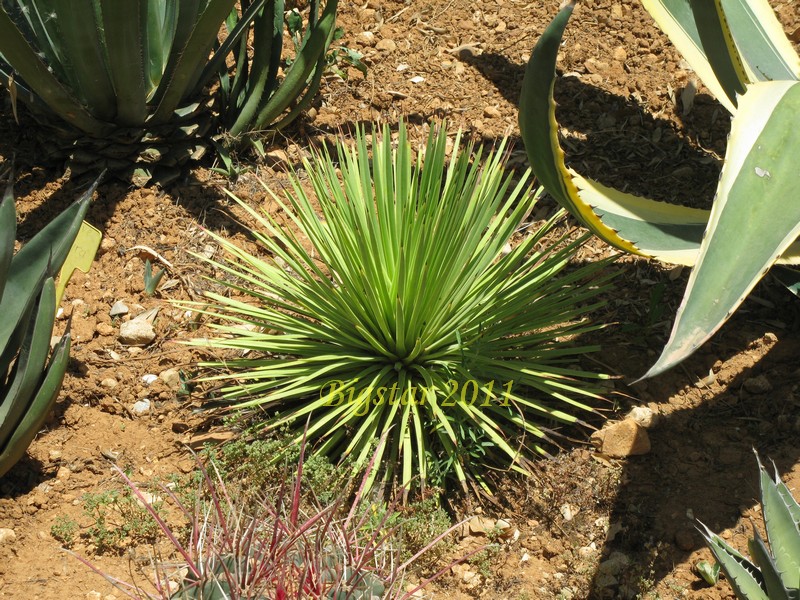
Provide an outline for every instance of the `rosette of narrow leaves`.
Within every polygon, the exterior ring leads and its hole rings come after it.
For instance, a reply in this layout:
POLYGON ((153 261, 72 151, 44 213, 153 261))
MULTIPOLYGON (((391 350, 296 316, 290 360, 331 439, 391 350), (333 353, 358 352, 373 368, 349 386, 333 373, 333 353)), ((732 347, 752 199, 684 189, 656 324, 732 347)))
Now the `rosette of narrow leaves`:
POLYGON ((754 538, 749 540, 748 547, 751 558, 744 556, 701 523, 701 532, 738 598, 742 600, 795 600, 800 598, 800 506, 775 470, 774 480, 759 461, 762 512, 767 536, 767 543, 755 529, 754 538))
POLYGON ((300 437, 307 416, 312 416, 307 433, 319 452, 337 459, 351 454, 362 465, 376 439, 388 431, 389 441, 380 457, 385 479, 396 475, 404 486, 455 477, 462 483, 479 480, 485 467, 511 467, 524 472, 532 454, 542 453, 552 425, 579 421, 574 411, 588 411, 599 396, 591 381, 601 377, 576 367, 581 355, 597 348, 574 343, 578 335, 598 328, 583 317, 600 304, 597 297, 607 286, 606 261, 565 269, 585 239, 554 234, 558 214, 537 230, 524 222, 538 195, 529 188, 527 172, 516 184, 503 170, 504 143, 483 162, 470 145, 459 153, 460 134, 448 166, 445 130, 431 134, 415 162, 404 125, 400 126, 395 150, 387 127, 370 153, 363 131, 358 133, 354 147, 338 147, 340 175, 328 152, 316 152, 303 164, 314 192, 313 201, 295 174, 284 199, 267 190, 282 214, 272 216, 243 205, 259 225, 254 234, 268 255, 254 256, 221 238, 216 239, 228 253, 225 262, 212 262, 229 294, 207 293, 218 338, 195 340, 194 345, 245 352, 243 356, 200 365, 221 372, 206 379, 220 384, 222 397, 240 408, 258 407, 276 415, 265 422, 268 428, 292 427, 300 437))
POLYGON ((56 309, 56 294, 54 280, 76 237, 96 184, 79 200, 48 224, 14 255, 16 219, 12 189, 10 183, 0 204, 0 314, 4 315, 0 322, 0 478, 22 457, 42 425, 60 390, 69 357, 70 335, 66 332, 51 353, 50 346, 56 309))
POLYGON ((793 135, 800 111, 800 58, 787 38, 767 0, 641 0, 643 4, 715 96, 733 116, 727 151, 712 210, 701 210, 636 196, 601 185, 566 167, 558 138, 553 89, 558 49, 575 2, 567 3, 540 38, 527 65, 520 102, 520 128, 534 173, 550 194, 596 234, 621 250, 694 267, 669 340, 656 363, 645 376, 656 375, 686 358, 717 331, 771 267, 793 292, 800 288, 800 274, 786 265, 800 263, 800 205, 797 194, 797 136, 793 135))
POLYGON ((333 35, 338 0, 329 0, 321 11, 319 0, 310 1, 306 29, 293 61, 282 78, 278 73, 284 57, 284 0, 197 0, 176 2, 168 0, 78 0, 74 2, 54 2, 50 0, 5 0, 0 7, 0 82, 9 89, 15 112, 20 101, 26 104, 37 119, 61 132, 61 143, 52 150, 68 156, 74 168, 95 168, 102 166, 119 171, 135 165, 147 172, 154 163, 170 168, 203 154, 210 135, 225 127, 235 140, 250 131, 281 128, 293 120, 316 93, 325 63, 325 54, 333 35), (236 64, 230 72, 227 59, 236 64))

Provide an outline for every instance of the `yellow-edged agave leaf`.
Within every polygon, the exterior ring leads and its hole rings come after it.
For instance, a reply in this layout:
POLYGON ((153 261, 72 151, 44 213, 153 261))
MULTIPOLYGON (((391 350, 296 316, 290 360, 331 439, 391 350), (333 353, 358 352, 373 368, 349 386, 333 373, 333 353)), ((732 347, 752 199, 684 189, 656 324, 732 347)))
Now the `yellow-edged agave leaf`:
POLYGON ((731 113, 735 112, 735 92, 740 82, 748 82, 795 79, 800 78, 800 59, 788 39, 767 0, 642 0, 644 6, 714 95, 731 113), (740 65, 742 70, 734 74, 730 69, 739 70, 740 65), (698 28, 698 19, 703 24, 698 28))
POLYGON ((651 15, 662 30, 670 39, 712 93, 725 107, 729 112, 734 113, 736 109, 735 104, 731 99, 716 74, 704 49, 689 0, 642 0, 644 7, 651 15))
POLYGON ((736 107, 739 94, 743 94, 749 81, 747 75, 743 60, 739 53, 720 0, 690 0, 691 7, 696 27, 707 59, 730 102, 736 107))
POLYGON ((723 5, 727 20, 748 74, 749 81, 771 81, 800 79, 800 58, 785 33, 772 8, 766 0, 724 0, 723 5))
POLYGON ((740 98, 738 115, 734 120, 728 146, 729 150, 699 258, 693 270, 669 340, 658 361, 644 377, 653 376, 673 366, 688 356, 717 331, 781 254, 788 249, 800 234, 800 202, 796 201, 799 180, 797 162, 798 141, 793 128, 789 126, 800 112, 800 82, 757 82, 740 98))
POLYGON ((575 185, 582 199, 605 224, 634 242, 640 252, 669 263, 692 266, 696 259, 709 216, 709 210, 685 207, 643 198, 607 187, 595 181, 587 179, 570 170, 575 185))
POLYGON ((563 8, 545 31, 534 49, 526 69, 520 100, 519 126, 532 168, 538 180, 553 197, 594 233, 612 245, 628 252, 656 258, 669 262, 691 266, 696 256, 708 216, 708 212, 644 198, 621 192, 584 178, 566 168, 563 151, 559 145, 553 91, 557 53, 563 33, 574 6, 570 4, 563 8))

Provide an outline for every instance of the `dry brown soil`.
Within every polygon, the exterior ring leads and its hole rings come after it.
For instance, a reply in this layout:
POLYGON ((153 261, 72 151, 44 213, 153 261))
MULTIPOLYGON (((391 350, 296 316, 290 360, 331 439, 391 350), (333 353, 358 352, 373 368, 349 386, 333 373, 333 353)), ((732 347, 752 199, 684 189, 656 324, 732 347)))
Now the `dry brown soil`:
MULTIPOLYGON (((173 368, 187 370, 201 355, 175 342, 198 334, 169 300, 187 298, 203 289, 202 270, 188 252, 217 252, 204 228, 246 243, 246 232, 221 188, 227 185, 250 202, 261 201, 256 175, 277 186, 287 179, 282 159, 296 163, 310 143, 352 131, 355 124, 379 120, 394 125, 401 116, 409 121, 413 137, 421 140, 432 120, 446 117, 452 127, 491 144, 507 131, 517 143, 511 162, 517 169, 526 163, 518 136, 516 103, 525 62, 539 33, 557 11, 557 1, 342 0, 340 22, 346 33, 341 43, 364 53, 369 75, 352 70, 347 81, 327 80, 312 114, 283 137, 268 141, 271 161, 249 166, 232 185, 201 164, 169 189, 131 189, 117 182, 102 185, 88 219, 104 232, 104 244, 89 275, 77 274, 67 288, 60 327, 71 313, 75 343, 71 365, 55 412, 22 461, 0 483, 0 528, 13 528, 17 539, 0 546, 0 597, 21 600, 122 596, 65 552, 49 533, 58 516, 66 515, 87 528, 81 495, 118 486, 107 458, 112 456, 141 482, 192 470, 192 461, 183 444, 210 432, 225 436, 223 428, 192 412, 203 399, 180 397, 160 380, 147 387, 141 377, 173 368), (158 307, 155 342, 142 349, 122 346, 117 337, 120 322, 109 317, 110 306, 120 299, 135 313, 158 307), (154 298, 143 295, 143 262, 152 251, 169 261, 167 284, 154 298), (132 415, 132 403, 146 397, 153 402, 149 414, 132 415)), ((725 581, 708 588, 692 570, 697 560, 710 558, 693 526, 698 518, 743 550, 753 521, 760 521, 754 449, 773 460, 790 488, 800 488, 800 432, 798 304, 776 283, 767 278, 714 338, 681 366, 648 382, 629 386, 652 363, 665 340, 686 281, 686 274, 646 260, 625 259, 603 319, 615 323, 597 338, 605 350, 588 366, 618 375, 613 392, 621 416, 631 405, 648 405, 660 415, 649 454, 615 462, 600 460, 584 442, 566 450, 528 482, 509 478, 483 514, 509 519, 520 531, 519 539, 503 548, 477 580, 448 574, 428 594, 436 598, 733 598, 725 581)), ((680 94, 694 76, 636 1, 590 0, 579 4, 565 37, 556 92, 567 157, 575 168, 610 184, 666 200, 709 206, 729 132, 727 114, 701 87, 687 115, 680 94)), ((0 153, 7 160, 16 152, 19 236, 25 240, 76 197, 82 187, 37 162, 35 132, 28 121, 16 127, 6 106, 0 139, 0 153)), ((80 541, 73 547, 109 572, 124 576, 129 568, 127 553, 94 555, 93 548, 80 541)), ((800 9, 794 0, 771 0, 788 32, 797 33, 800 9)), ((593 241, 586 256, 606 254, 602 244, 593 241)))

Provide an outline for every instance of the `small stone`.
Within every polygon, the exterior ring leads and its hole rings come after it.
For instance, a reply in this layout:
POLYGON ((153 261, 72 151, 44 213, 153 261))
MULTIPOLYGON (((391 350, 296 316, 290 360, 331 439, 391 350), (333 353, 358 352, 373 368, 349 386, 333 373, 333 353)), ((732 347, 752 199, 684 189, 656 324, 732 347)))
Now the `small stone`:
POLYGON ((118 384, 117 380, 113 378, 105 378, 100 382, 100 386, 106 388, 111 389, 115 388, 118 384))
POLYGON ((120 328, 119 337, 120 342, 125 345, 136 346, 143 346, 149 344, 157 337, 153 325, 145 320, 135 319, 122 324, 120 328))
POLYGON ((129 310, 128 306, 121 301, 117 301, 112 306, 108 314, 112 317, 120 316, 123 315, 128 314, 129 310))
POLYGON ((599 574, 614 576, 622 572, 630 563, 630 559, 624 554, 620 552, 612 552, 607 560, 600 563, 596 572, 599 574))
POLYGON ((631 419, 641 426, 648 429, 652 427, 657 423, 659 414, 646 406, 639 406, 632 409, 626 418, 631 419))
POLYGON ((627 59, 627 53, 626 49, 622 46, 617 46, 614 50, 612 55, 614 59, 620 62, 625 62, 627 59))
POLYGON ((470 533, 473 535, 485 535, 494 529, 495 525, 494 520, 478 516, 476 516, 471 518, 468 524, 470 533))
POLYGON ((566 503, 559 508, 561 514, 565 521, 571 521, 577 513, 578 511, 568 504, 566 503))
POLYGON ((602 453, 615 458, 622 458, 630 456, 646 454, 650 451, 651 447, 647 430, 632 419, 625 420, 613 423, 592 434, 591 440, 602 453))
POLYGON ((107 237, 103 237, 99 247, 97 255, 100 256, 108 252, 116 247, 116 242, 113 238, 107 237))
POLYGON ((499 118, 502 116, 500 110, 495 106, 486 106, 483 110, 483 115, 488 118, 499 118))
POLYGON ((172 431, 176 433, 183 433, 189 430, 190 426, 186 423, 181 421, 174 421, 171 426, 172 431))
POLYGON ((142 376, 142 380, 145 385, 149 386, 153 383, 158 380, 158 375, 152 374, 146 374, 142 376))
MULTIPOLYGON (((265 153, 265 160, 268 166, 269 166, 276 171, 286 171, 290 163, 288 153, 284 150, 280 148, 275 148, 265 153)), ((211 251, 211 256, 208 256, 209 259, 216 251, 216 247, 208 245, 207 245, 203 252, 204 256, 209 248, 211 251)))
POLYGON ((463 581, 469 584, 478 585, 480 582, 480 575, 472 570, 464 572, 463 577, 463 581))
POLYGON ((237 436, 234 432, 226 431, 220 431, 218 432, 211 432, 200 434, 194 436, 186 442, 186 445, 193 450, 201 450, 208 444, 214 445, 223 443, 232 439, 237 436))
POLYGON ((745 390, 753 394, 763 394, 772 391, 773 386, 769 379, 764 375, 758 375, 758 376, 746 379, 744 382, 743 386, 745 390))
POLYGON ((48 454, 48 457, 51 462, 54 462, 60 460, 62 456, 62 452, 59 450, 50 450, 48 454))
POLYGON ((70 478, 72 473, 70 469, 65 466, 61 466, 57 471, 56 478, 62 481, 68 481, 70 478))
POLYGON ((159 373, 159 378, 171 389, 175 391, 181 390, 182 382, 180 372, 179 370, 170 368, 159 373))
POLYGON ((494 527, 502 532, 510 530, 512 526, 511 523, 506 520, 502 518, 495 521, 494 527))
POLYGON ((612 19, 617 20, 622 20, 623 16, 623 10, 621 4, 614 3, 611 7, 611 15, 612 19))
POLYGON ((691 530, 685 528, 676 532, 675 537, 675 541, 676 545, 680 550, 688 552, 694 550, 696 546, 695 536, 691 530))
POLYGON ((363 31, 357 35, 357 41, 366 46, 371 46, 375 44, 375 36, 373 32, 369 31, 363 31))
POLYGON ((13 543, 16 541, 16 535, 13 529, 5 528, 0 528, 0 546, 13 543))
POLYGON ((388 52, 393 52, 397 49, 397 45, 395 41, 389 38, 385 38, 378 41, 374 47, 378 50, 388 52))
POLYGON ((131 410, 135 415, 140 416, 145 414, 149 412, 151 407, 151 403, 149 399, 144 398, 134 403, 131 410))
POLYGON ((113 336, 116 331, 114 327, 107 323, 101 323, 96 324, 95 330, 98 335, 105 336, 113 336))
POLYGON ((102 600, 102 594, 99 592, 95 591, 91 591, 85 594, 85 600, 102 600))

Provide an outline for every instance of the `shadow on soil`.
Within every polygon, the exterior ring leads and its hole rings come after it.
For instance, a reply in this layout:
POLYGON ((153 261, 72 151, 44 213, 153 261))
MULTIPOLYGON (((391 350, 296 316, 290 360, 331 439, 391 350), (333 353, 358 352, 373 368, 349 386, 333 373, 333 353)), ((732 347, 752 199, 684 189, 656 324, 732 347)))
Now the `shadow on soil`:
MULTIPOLYGON (((569 166, 605 185, 644 197, 702 207, 710 206, 719 175, 720 164, 714 154, 702 148, 709 146, 721 155, 724 151, 729 129, 729 119, 714 117, 722 109, 710 96, 698 95, 692 112, 682 117, 682 129, 666 118, 656 118, 632 97, 623 98, 596 87, 575 76, 557 78, 555 89, 558 122, 562 131, 561 142, 569 166), (686 178, 693 179, 692 196, 676 199, 674 192, 677 182, 686 178), (708 122, 714 125, 702 147, 694 129, 708 126, 708 122)), ((512 104, 518 105, 525 65, 511 62, 501 54, 485 53, 478 56, 466 54, 460 58, 474 67, 512 104)))
MULTIPOLYGON (((601 563, 618 551, 632 560, 630 566, 620 573, 609 573, 602 568, 595 574, 591 598, 637 597, 666 576, 704 542, 695 528, 697 518, 717 532, 733 527, 747 510, 759 502, 758 473, 753 451, 757 450, 764 461, 774 460, 780 473, 791 469, 800 459, 800 448, 796 446, 798 402, 794 394, 800 380, 796 371, 800 341, 793 332, 780 338, 754 366, 725 381, 724 371, 715 384, 705 392, 699 405, 675 410, 651 432, 652 452, 626 461, 609 522, 621 525, 619 533, 604 546, 601 563)), ((708 372, 710 360, 700 360, 688 367, 695 372, 685 384, 693 388, 708 372)), ((763 336, 739 347, 755 348, 763 342, 763 336)), ((663 398, 656 379, 650 387, 658 398, 663 398)), ((677 403, 681 402, 683 391, 678 391, 677 403)))

